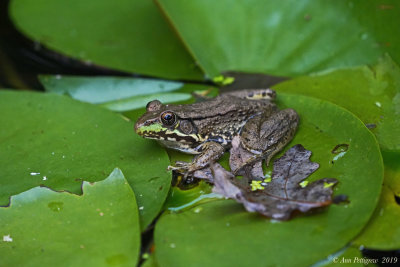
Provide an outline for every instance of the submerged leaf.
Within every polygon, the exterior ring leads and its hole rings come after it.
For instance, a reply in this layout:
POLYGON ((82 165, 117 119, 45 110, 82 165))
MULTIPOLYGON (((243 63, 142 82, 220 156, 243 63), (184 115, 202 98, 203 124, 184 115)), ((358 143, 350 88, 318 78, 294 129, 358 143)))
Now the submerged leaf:
POLYGON ((48 75, 40 75, 39 79, 47 92, 67 95, 74 99, 84 102, 100 105, 113 111, 122 112, 145 107, 147 103, 155 99, 159 100, 164 103, 169 103, 188 100, 192 98, 192 91, 202 92, 207 98, 214 88, 207 85, 196 84, 156 79, 128 77, 118 77, 108 76, 96 77, 74 76, 48 75))
POLYGON ((330 205, 332 202, 331 196, 333 191, 333 185, 337 183, 337 180, 333 178, 325 178, 311 183, 306 186, 301 182, 318 169, 319 164, 309 160, 311 152, 307 150, 301 145, 296 145, 291 148, 280 158, 274 161, 274 169, 271 180, 268 184, 262 184, 261 181, 252 181, 251 187, 246 183, 235 178, 234 175, 224 169, 219 165, 212 166, 214 177, 214 186, 213 191, 234 199, 243 204, 248 211, 252 212, 256 211, 266 216, 281 220, 289 219, 291 214, 295 209, 305 213, 311 209, 330 205))
POLYGON ((49 75, 40 75, 39 79, 46 91, 58 94, 63 94, 68 95, 74 99, 84 102, 95 104, 102 104, 110 102, 148 95, 158 94, 162 93, 166 94, 183 88, 184 84, 181 82, 162 80, 128 77, 116 77, 112 76, 90 77, 81 76, 49 75))

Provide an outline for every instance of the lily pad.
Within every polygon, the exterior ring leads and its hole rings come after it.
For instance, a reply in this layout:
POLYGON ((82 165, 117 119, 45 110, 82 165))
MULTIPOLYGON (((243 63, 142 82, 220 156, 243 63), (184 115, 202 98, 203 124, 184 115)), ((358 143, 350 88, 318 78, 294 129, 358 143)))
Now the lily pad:
POLYGON ((37 42, 64 55, 72 57, 90 64, 95 64, 118 70, 174 79, 182 79, 203 80, 203 75, 195 63, 166 22, 153 1, 141 0, 134 1, 128 0, 121 0, 116 3, 106 0, 88 0, 84 1, 76 0, 11 0, 10 5, 10 16, 17 28, 28 37, 37 42))
POLYGON ((313 153, 311 160, 320 164, 320 168, 307 179, 311 182, 324 177, 335 177, 339 181, 334 190, 334 196, 347 195, 350 202, 346 204, 334 205, 317 213, 306 216, 298 216, 287 222, 278 222, 253 213, 246 212, 242 206, 231 200, 217 200, 193 207, 181 212, 168 212, 162 216, 156 226, 155 233, 156 260, 162 266, 184 266, 189 264, 193 266, 263 266, 267 263, 272 266, 307 266, 322 260, 325 256, 337 252, 360 232, 371 216, 378 201, 383 177, 383 165, 379 147, 374 137, 357 117, 340 107, 325 101, 303 96, 279 94, 278 103, 281 108, 292 107, 300 114, 300 125, 295 137, 286 149, 296 144, 301 144, 313 153), (347 144, 339 154, 334 148, 342 144, 347 144))
POLYGON ((273 87, 278 93, 283 92, 296 93, 316 97, 333 102, 344 107, 359 117, 371 130, 376 136, 382 148, 386 150, 400 151, 400 68, 387 56, 380 60, 378 64, 374 66, 364 66, 355 68, 341 69, 300 77, 279 84, 273 87))
POLYGON ((98 104, 106 108, 114 111, 123 112, 140 108, 144 108, 148 102, 157 99, 164 103, 178 102, 188 100, 192 98, 191 92, 206 90, 210 91, 215 88, 206 85, 194 84, 171 81, 139 78, 115 77, 92 77, 72 76, 50 75, 41 75, 39 78, 46 91, 55 93, 68 95, 77 100, 94 104, 98 104))
POLYGON ((0 177, 0 205, 8 205, 9 197, 42 184, 54 190, 66 190, 73 193, 81 193, 81 184, 83 180, 92 182, 104 179, 116 167, 120 168, 135 192, 140 212, 140 220, 142 230, 153 220, 160 210, 169 190, 170 184, 170 174, 165 170, 169 162, 166 153, 155 144, 142 139, 134 133, 132 123, 125 120, 119 115, 99 107, 79 102, 68 97, 51 94, 23 92, 0 91, 0 155, 1 160, 0 177))
POLYGON ((107 265, 134 266, 138 259, 140 247, 140 229, 138 212, 134 194, 120 170, 115 169, 106 180, 92 184, 84 181, 82 188, 84 194, 80 196, 65 192, 55 192, 47 188, 36 187, 11 198, 11 203, 9 207, 0 207, 0 222, 2 226, 0 232, 0 245, 1 265, 6 266, 102 266, 107 265))
POLYGON ((399 3, 395 0, 368 2, 360 1, 303 1, 283 1, 243 0, 238 1, 224 0, 217 1, 207 0, 180 1, 174 0, 157 0, 165 14, 169 19, 191 53, 210 78, 217 77, 221 72, 236 71, 272 74, 278 76, 292 76, 337 67, 353 66, 375 62, 385 51, 389 51, 396 61, 400 63, 400 37, 397 26, 400 22, 398 14, 399 3))
POLYGON ((400 215, 400 153, 384 153, 385 172, 384 181, 380 201, 376 209, 372 218, 358 238, 354 242, 355 244, 366 247, 370 249, 383 250, 396 250, 400 248, 400 226, 398 222, 400 215))

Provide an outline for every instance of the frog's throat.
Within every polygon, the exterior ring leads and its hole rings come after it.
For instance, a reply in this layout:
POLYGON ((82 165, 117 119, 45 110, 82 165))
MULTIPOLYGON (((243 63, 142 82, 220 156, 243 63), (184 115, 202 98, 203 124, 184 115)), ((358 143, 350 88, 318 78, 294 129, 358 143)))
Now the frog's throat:
POLYGON ((200 135, 194 134, 185 134, 181 132, 176 129, 170 129, 160 126, 162 125, 156 124, 152 124, 154 125, 142 126, 137 130, 138 134, 146 138, 159 140, 163 140, 179 142, 184 143, 196 143, 204 141, 202 137, 200 135))

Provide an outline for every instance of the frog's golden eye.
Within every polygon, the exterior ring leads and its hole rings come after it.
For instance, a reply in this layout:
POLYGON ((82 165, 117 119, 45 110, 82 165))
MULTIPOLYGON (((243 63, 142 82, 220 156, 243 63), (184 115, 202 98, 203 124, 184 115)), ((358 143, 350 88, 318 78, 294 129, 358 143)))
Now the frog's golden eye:
POLYGON ((161 114, 161 118, 162 122, 166 125, 173 125, 176 121, 176 116, 173 112, 169 111, 166 111, 161 114))

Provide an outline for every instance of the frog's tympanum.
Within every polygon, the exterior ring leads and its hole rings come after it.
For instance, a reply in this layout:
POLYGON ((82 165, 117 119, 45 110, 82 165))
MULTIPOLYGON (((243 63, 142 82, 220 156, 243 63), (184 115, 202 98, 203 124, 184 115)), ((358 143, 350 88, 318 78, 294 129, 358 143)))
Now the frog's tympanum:
POLYGON ((213 99, 199 103, 183 105, 163 105, 160 101, 156 100, 149 102, 146 108, 147 112, 135 123, 135 131, 144 138, 155 139, 168 148, 196 155, 191 163, 186 163, 179 162, 174 166, 170 168, 186 174, 190 174, 197 170, 207 167, 210 163, 217 161, 230 146, 231 141, 234 136, 239 135, 242 147, 255 155, 254 160, 266 159, 267 165, 271 158, 285 146, 293 137, 296 131, 299 119, 297 113, 292 109, 279 110, 274 102, 275 96, 275 91, 268 89, 259 89, 255 90, 247 90, 225 93, 213 99))

